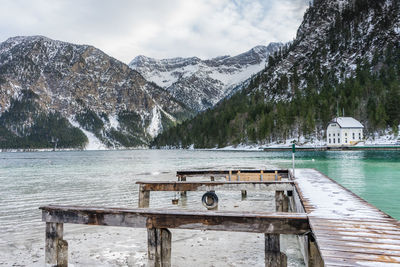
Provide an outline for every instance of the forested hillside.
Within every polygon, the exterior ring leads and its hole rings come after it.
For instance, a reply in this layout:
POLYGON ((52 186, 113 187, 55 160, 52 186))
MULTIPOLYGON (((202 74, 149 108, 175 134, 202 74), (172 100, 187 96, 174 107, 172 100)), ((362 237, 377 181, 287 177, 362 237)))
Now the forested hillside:
POLYGON ((160 132, 179 121, 191 116, 192 111, 174 98, 166 91, 153 83, 147 81, 137 72, 131 69, 125 64, 111 57, 94 47, 86 45, 78 45, 50 39, 42 36, 12 37, 0 44, 0 149, 18 148, 25 149, 54 147, 52 140, 58 140, 59 147, 68 148, 111 148, 144 147, 160 132))
POLYGON ((214 110, 209 110, 186 122, 159 135, 152 144, 156 146, 168 146, 186 147, 193 144, 197 147, 220 147, 242 143, 262 143, 277 142, 302 136, 320 139, 324 137, 326 125, 338 112, 344 110, 346 116, 355 117, 365 125, 367 134, 391 128, 397 134, 400 116, 400 40, 399 3, 395 1, 341 1, 321 0, 316 2, 307 10, 302 24, 299 29, 295 40, 270 57, 266 69, 254 77, 248 87, 241 92, 223 101, 214 110))

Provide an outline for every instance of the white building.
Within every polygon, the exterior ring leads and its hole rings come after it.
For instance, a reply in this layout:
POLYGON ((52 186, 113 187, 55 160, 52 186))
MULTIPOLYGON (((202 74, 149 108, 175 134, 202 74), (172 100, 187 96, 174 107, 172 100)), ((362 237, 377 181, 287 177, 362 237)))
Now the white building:
POLYGON ((355 119, 351 117, 337 117, 331 121, 328 125, 327 130, 327 146, 349 146, 354 145, 363 140, 363 130, 364 126, 360 122, 355 119))

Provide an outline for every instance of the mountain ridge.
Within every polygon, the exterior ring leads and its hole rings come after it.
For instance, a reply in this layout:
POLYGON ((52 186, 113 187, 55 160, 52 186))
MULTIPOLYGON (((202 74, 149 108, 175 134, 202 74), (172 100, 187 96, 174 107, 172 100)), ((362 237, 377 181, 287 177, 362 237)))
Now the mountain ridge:
POLYGON ((153 82, 167 90, 176 98, 188 106, 192 107, 197 111, 202 111, 212 107, 221 100, 233 93, 235 89, 252 76, 260 71, 264 68, 270 54, 277 50, 283 44, 279 43, 271 43, 267 46, 256 46, 248 51, 235 56, 229 56, 227 55, 203 60, 197 57, 161 59, 157 59, 151 58, 141 55, 134 58, 129 65, 133 69, 137 70, 148 80, 153 82))
MULTIPOLYGON (((75 122, 80 118, 80 127, 88 131, 94 131, 95 136, 102 141, 105 147, 132 147, 145 145, 165 127, 169 127, 192 112, 163 89, 145 80, 141 74, 131 69, 125 64, 109 56, 102 51, 92 46, 86 45, 80 45, 54 40, 42 36, 12 37, 0 44, 0 112, 3 113, 9 109, 12 101, 16 101, 29 91, 38 96, 37 112, 49 114, 56 112, 62 117, 75 122), (89 120, 98 124, 96 130, 83 121, 89 120), (133 125, 127 120, 126 116, 130 117, 138 125, 133 125), (117 124, 111 125, 110 120, 117 120, 117 124)), ((21 121, 20 129, 25 128, 29 123, 21 121)), ((10 131, 17 135, 16 131, 10 131)))

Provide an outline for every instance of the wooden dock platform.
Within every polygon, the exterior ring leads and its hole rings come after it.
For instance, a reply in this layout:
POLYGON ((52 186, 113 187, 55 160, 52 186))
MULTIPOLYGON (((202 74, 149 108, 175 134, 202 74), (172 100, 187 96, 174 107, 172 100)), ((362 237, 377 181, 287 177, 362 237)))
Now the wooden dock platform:
POLYGON ((391 217, 321 173, 313 169, 296 169, 296 176, 295 180, 297 193, 308 217, 313 237, 323 262, 324 266, 400 266, 400 223, 391 217))
POLYGON ((292 234, 297 236, 306 266, 400 266, 400 222, 386 214, 315 169, 296 169, 296 177, 289 170, 263 170, 193 171, 177 172, 178 181, 154 181, 136 182, 139 186, 139 209, 92 207, 62 206, 52 205, 41 207, 43 220, 46 224, 46 245, 45 256, 46 264, 53 266, 68 266, 68 243, 63 238, 63 223, 94 225, 148 228, 148 258, 149 266, 171 266, 171 232, 167 229, 185 229, 265 233, 265 267, 287 267, 287 256, 280 251, 279 234, 292 234), (150 191, 175 191, 179 192, 194 191, 239 191, 246 192, 251 191, 271 191, 275 193, 275 213, 251 212, 193 211, 177 210, 159 210, 149 209, 150 191), (213 178, 219 176, 219 180, 186 182, 186 177, 200 176, 213 178), (231 179, 235 174, 239 179, 231 179), (241 180, 246 175, 251 178, 241 180), (279 176, 284 179, 274 179, 279 176))

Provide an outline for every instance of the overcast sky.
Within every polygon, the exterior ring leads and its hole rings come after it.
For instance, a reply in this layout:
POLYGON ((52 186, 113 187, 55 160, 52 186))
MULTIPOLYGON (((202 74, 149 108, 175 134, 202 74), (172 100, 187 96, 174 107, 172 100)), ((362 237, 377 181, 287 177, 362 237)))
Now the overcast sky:
POLYGON ((0 0, 0 42, 10 37, 21 35, 43 35, 50 38, 80 44, 89 44, 101 49, 108 54, 128 64, 136 55, 144 55, 156 58, 161 58, 197 56, 204 59, 222 55, 234 55, 248 50, 257 45, 265 45, 271 42, 287 42, 294 38, 308 4, 309 0, 197 0, 36 0, 0 0))

